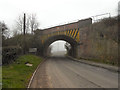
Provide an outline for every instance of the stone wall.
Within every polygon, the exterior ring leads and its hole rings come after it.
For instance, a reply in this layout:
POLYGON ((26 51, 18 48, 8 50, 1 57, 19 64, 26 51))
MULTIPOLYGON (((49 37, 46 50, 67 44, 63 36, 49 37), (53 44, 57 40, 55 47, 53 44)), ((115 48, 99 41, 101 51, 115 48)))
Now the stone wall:
POLYGON ((117 28, 117 24, 109 25, 110 26, 105 25, 102 21, 101 23, 97 23, 89 26, 90 27, 81 28, 80 31, 80 45, 78 47, 78 58, 93 59, 97 59, 105 61, 105 62, 118 63, 118 43, 117 38, 118 34, 117 33, 118 29, 117 28))

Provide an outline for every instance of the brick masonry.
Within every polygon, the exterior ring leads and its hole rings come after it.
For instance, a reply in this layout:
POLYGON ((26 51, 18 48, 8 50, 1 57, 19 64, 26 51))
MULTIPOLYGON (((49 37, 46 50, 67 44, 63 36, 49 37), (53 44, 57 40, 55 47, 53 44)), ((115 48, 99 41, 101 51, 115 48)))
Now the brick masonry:
POLYGON ((118 28, 117 30, 117 24, 111 25, 101 22, 93 24, 92 23, 92 19, 90 18, 82 20, 81 20, 77 22, 72 23, 63 25, 50 28, 42 30, 36 30, 38 31, 37 33, 38 35, 42 34, 40 35, 45 35, 50 33, 54 33, 55 32, 68 30, 72 29, 79 28, 79 35, 80 41, 78 45, 76 47, 75 45, 76 49, 76 53, 75 53, 77 58, 95 59, 100 59, 105 61, 107 62, 111 61, 110 62, 118 63, 118 42, 116 40, 117 32, 118 28))

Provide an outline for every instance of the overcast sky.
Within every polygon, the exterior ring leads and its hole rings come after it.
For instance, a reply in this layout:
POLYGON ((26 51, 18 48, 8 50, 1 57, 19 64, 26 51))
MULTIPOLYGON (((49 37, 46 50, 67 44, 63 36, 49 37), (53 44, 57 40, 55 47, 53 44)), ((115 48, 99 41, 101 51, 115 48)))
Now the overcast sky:
POLYGON ((14 27, 14 23, 18 16, 25 12, 26 13, 33 13, 37 15, 38 20, 40 24, 39 28, 47 28, 53 26, 70 22, 73 22, 74 20, 78 20, 86 18, 97 15, 106 13, 110 13, 112 17, 113 16, 117 15, 118 7, 118 1, 120 0, 0 0, 0 21, 4 21, 11 30, 12 30, 12 27, 14 27))
POLYGON ((15 21, 18 17, 20 15, 24 12, 29 13, 35 13, 37 16, 38 20, 40 23, 40 28, 45 28, 50 27, 56 25, 63 24, 69 22, 71 22, 75 20, 83 19, 88 17, 97 15, 107 13, 111 13, 112 16, 117 15, 118 1, 120 0, 0 0, 0 21, 3 20, 4 20, 7 25, 11 28, 14 24, 15 21))

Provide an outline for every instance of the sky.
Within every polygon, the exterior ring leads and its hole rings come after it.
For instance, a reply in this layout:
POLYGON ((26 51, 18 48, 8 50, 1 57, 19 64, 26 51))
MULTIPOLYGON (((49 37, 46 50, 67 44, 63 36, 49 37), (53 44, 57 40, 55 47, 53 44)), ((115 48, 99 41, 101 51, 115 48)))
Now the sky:
MULTIPOLYGON (((10 29, 12 32, 12 28, 13 30, 15 24, 15 20, 21 15, 23 15, 23 13, 29 13, 36 14, 38 21, 40 24, 39 28, 42 29, 51 27, 59 25, 76 21, 82 19, 97 15, 103 14, 106 13, 110 13, 112 17, 113 16, 116 16, 118 13, 118 4, 119 0, 0 0, 0 21, 4 21, 10 29)), ((59 46, 60 46, 64 43, 62 42, 59 46)))

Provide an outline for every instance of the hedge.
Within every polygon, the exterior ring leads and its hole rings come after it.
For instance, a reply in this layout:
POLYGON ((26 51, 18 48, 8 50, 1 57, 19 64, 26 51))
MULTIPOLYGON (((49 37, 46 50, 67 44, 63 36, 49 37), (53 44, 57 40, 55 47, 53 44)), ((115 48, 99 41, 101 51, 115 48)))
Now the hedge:
POLYGON ((3 47, 2 50, 2 64, 4 65, 5 64, 9 64, 14 61, 16 57, 22 53, 22 49, 20 47, 16 46, 10 46, 8 47, 3 47))

